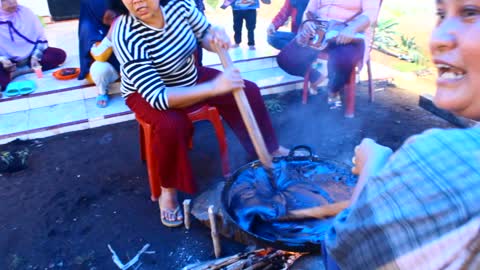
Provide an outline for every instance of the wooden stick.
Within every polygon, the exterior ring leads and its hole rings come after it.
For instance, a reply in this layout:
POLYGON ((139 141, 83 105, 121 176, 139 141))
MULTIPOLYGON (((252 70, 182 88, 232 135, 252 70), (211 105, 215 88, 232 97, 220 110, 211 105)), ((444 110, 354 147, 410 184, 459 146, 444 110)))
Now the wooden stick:
POLYGON ((336 215, 343 210, 349 206, 350 202, 349 200, 345 200, 331 204, 324 205, 316 207, 296 210, 289 211, 286 215, 277 219, 278 220, 295 220, 300 219, 315 218, 319 219, 336 215))
MULTIPOLYGON (((235 99, 237 105, 240 111, 241 115, 253 144, 256 152, 262 164, 267 168, 273 168, 272 158, 268 151, 259 128, 245 93, 241 88, 233 91, 233 95, 235 99)), ((219 56, 221 62, 224 68, 227 68, 233 66, 233 63, 228 53, 225 49, 221 48, 217 48, 217 52, 219 56)))
POLYGON ((189 230, 190 228, 191 221, 190 216, 190 206, 191 200, 189 199, 187 199, 183 201, 184 215, 184 224, 186 229, 189 230))
POLYGON ((213 208, 215 207, 211 204, 208 208, 208 214, 210 223, 211 231, 211 235, 213 243, 215 258, 219 258, 221 254, 221 248, 219 235, 217 229, 215 216, 213 208))

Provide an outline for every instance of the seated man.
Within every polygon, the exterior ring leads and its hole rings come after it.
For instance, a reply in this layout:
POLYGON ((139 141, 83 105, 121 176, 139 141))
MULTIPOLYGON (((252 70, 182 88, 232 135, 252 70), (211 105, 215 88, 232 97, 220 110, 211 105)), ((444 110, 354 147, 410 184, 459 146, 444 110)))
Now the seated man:
MULTIPOLYGON (((431 130, 407 140, 401 148, 393 154, 389 148, 380 145, 369 139, 364 139, 355 151, 353 172, 359 174, 359 180, 352 196, 350 207, 338 215, 326 236, 325 244, 328 254, 333 257, 341 269, 375 269, 383 267, 390 269, 460 269, 451 263, 476 264, 470 269, 480 269, 479 259, 468 262, 466 258, 478 255, 480 203, 480 125, 468 129, 431 130), (460 255, 473 245, 478 247, 470 251, 470 256, 453 256, 450 262, 447 258, 445 249, 439 256, 438 249, 450 233, 459 237, 449 244, 448 254, 460 255), (444 263, 437 267, 431 266, 442 259, 444 263), (427 263, 430 267, 421 267, 419 263, 427 263), (437 254, 429 252, 425 250, 437 250, 437 254), (418 264, 411 263, 414 257, 418 264), (405 268, 409 261, 411 267, 405 268)), ((450 0, 437 0, 438 24, 433 33, 430 45, 431 52, 438 69, 437 91, 433 101, 437 106, 464 117, 480 121, 480 68, 480 21, 477 14, 468 16, 459 11, 468 8, 480 9, 480 1, 471 2, 472 8, 462 1, 450 0)))
POLYGON ((9 82, 19 75, 32 72, 34 68, 40 68, 43 70, 47 70, 55 68, 64 63, 66 56, 65 51, 57 48, 49 47, 45 35, 44 29, 39 19, 31 10, 24 6, 18 4, 16 0, 2 0, 0 7, 0 80, 1 91, 5 90, 9 82))
POLYGON ((81 80, 86 78, 94 83, 97 87, 98 91, 98 95, 96 99, 96 105, 101 108, 108 106, 108 89, 109 85, 118 79, 119 64, 116 58, 112 53, 111 44, 107 34, 113 21, 116 16, 115 12, 109 9, 111 6, 110 0, 82 0, 79 21, 79 40, 80 74, 78 78, 81 80))
POLYGON ((298 30, 299 25, 302 21, 303 14, 308 3, 308 0, 286 0, 284 4, 280 10, 277 14, 273 19, 271 23, 267 29, 267 40, 270 45, 276 49, 280 50, 294 38, 298 30), (280 27, 286 23, 289 17, 291 17, 291 32, 277 31, 280 27))

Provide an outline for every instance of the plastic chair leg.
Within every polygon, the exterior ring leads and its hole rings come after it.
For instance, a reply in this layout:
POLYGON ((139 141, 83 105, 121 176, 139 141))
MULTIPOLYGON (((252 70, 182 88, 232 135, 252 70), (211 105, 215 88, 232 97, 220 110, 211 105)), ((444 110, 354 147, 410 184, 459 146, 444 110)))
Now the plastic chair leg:
POLYGON ((145 133, 141 124, 139 124, 139 139, 140 149, 141 159, 144 163, 146 160, 145 143, 144 139, 145 133))
POLYGON ((224 128, 221 122, 220 116, 217 109, 214 107, 209 107, 209 119, 213 126, 215 130, 215 132, 219 145, 221 159, 222 165, 222 170, 224 177, 228 177, 230 175, 230 171, 228 153, 227 145, 224 128))
POLYGON ((354 117, 355 109, 355 88, 356 84, 355 81, 356 77, 356 73, 355 68, 350 75, 349 81, 345 87, 345 94, 346 106, 345 110, 344 115, 347 118, 352 118, 354 117))
POLYGON ((151 126, 137 118, 140 127, 139 128, 141 159, 145 158, 146 162, 149 182, 151 194, 151 201, 157 201, 161 194, 159 174, 159 170, 158 163, 154 162, 154 157, 151 139, 152 133, 151 126))
POLYGON ((373 102, 374 100, 373 84, 372 79, 372 77, 371 64, 369 59, 366 64, 367 64, 368 82, 368 88, 369 98, 369 102, 373 102))
POLYGON ((309 68, 306 73, 304 77, 303 85, 302 100, 302 104, 307 104, 308 94, 309 91, 308 87, 310 75, 310 68, 309 68))

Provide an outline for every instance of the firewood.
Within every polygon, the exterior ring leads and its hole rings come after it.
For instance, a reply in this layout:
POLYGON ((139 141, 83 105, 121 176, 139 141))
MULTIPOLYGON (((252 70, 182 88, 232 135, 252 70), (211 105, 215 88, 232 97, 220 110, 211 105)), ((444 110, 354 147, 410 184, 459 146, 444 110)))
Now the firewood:
POLYGON ((190 208, 191 199, 187 199, 183 201, 184 215, 184 224, 186 229, 189 230, 190 228, 191 221, 190 208))
POLYGON ((196 263, 185 266, 182 270, 217 270, 232 264, 242 259, 249 258, 247 259, 251 261, 250 257, 264 250, 265 249, 261 249, 253 251, 240 253, 239 253, 226 257, 208 261, 204 262, 196 263))
POLYGON ((210 205, 208 209, 209 221, 210 219, 211 234, 214 250, 215 258, 219 258, 221 254, 221 250, 220 239, 217 229, 216 221, 214 211, 214 206, 210 205))

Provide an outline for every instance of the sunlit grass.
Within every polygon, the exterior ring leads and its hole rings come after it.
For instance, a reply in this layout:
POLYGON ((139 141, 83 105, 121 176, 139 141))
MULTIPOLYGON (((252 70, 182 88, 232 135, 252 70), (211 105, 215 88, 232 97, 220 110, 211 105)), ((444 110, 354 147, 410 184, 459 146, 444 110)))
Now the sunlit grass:
POLYGON ((400 62, 397 62, 393 63, 392 67, 396 70, 403 72, 413 72, 425 69, 426 67, 423 65, 419 65, 417 64, 404 61, 400 62))

